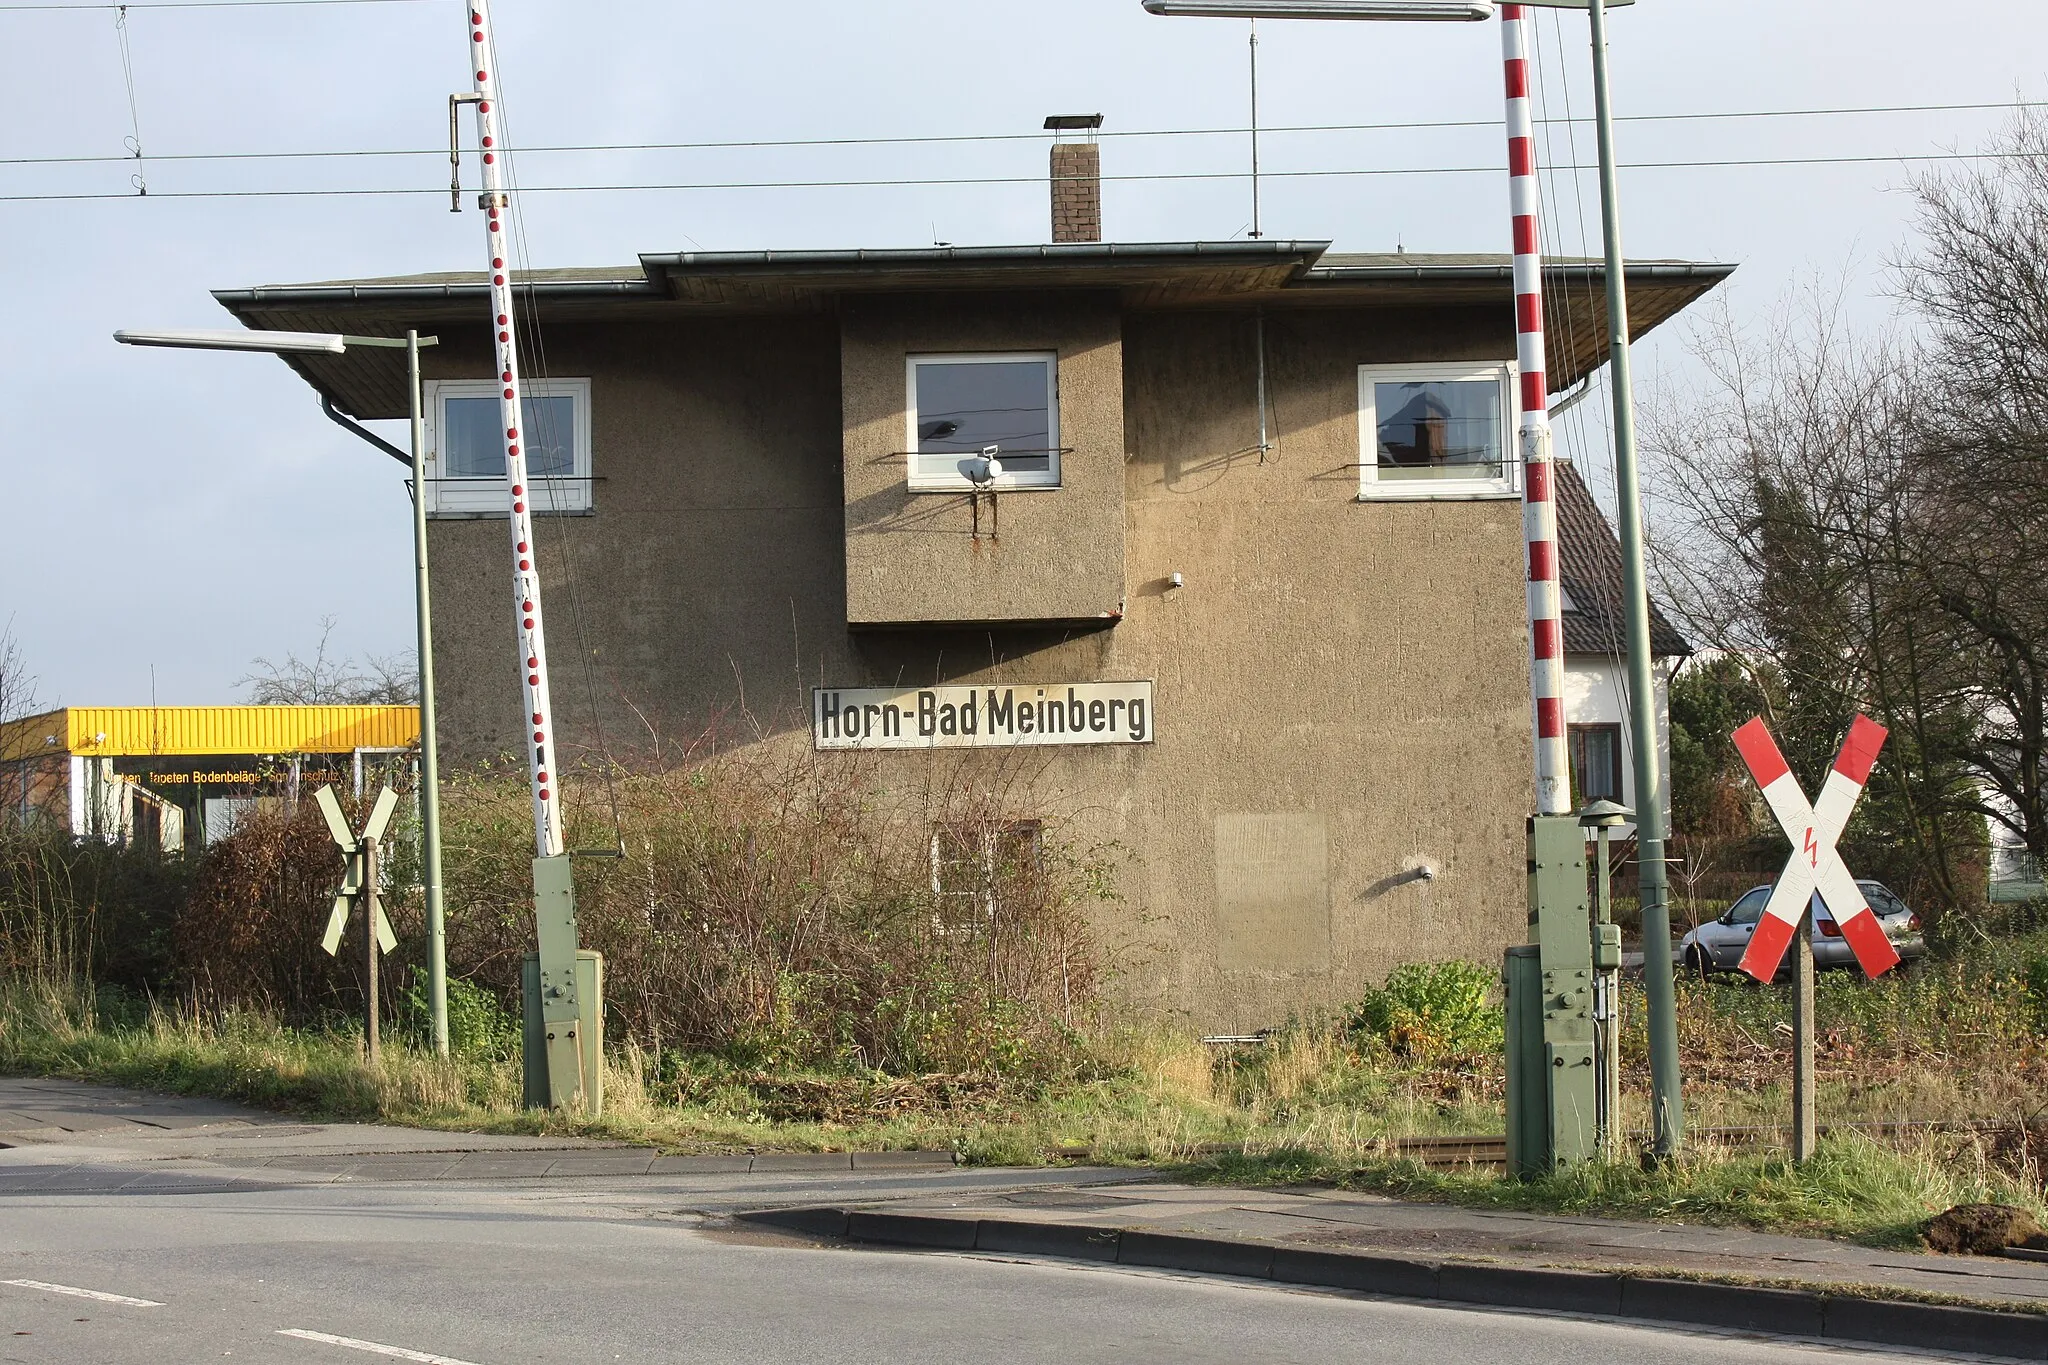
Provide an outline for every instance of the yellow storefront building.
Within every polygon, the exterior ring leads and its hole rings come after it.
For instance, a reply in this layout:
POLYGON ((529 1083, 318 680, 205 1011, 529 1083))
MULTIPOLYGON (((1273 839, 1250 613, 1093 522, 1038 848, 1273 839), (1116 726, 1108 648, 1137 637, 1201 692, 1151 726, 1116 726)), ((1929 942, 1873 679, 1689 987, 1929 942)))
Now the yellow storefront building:
POLYGON ((271 799, 295 799, 306 783, 332 782, 360 791, 367 774, 412 767, 420 732, 417 706, 233 705, 204 707, 65 707, 0 725, 0 801, 8 820, 49 823, 78 837, 150 843, 169 851, 218 839, 230 831, 241 814, 271 799))

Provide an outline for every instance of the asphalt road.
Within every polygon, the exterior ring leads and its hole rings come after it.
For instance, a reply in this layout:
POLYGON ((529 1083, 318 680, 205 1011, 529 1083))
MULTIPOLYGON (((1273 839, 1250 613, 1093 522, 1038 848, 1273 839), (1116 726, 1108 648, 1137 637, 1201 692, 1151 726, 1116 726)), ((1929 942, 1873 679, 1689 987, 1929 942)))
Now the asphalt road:
MULTIPOLYGON (((1575 1356, 1625 1362, 1866 1362, 1928 1358, 1564 1318, 1425 1306, 1116 1268, 942 1254, 813 1247, 732 1230, 716 1216, 719 1208, 762 1201, 763 1181, 745 1179, 631 1199, 572 1189, 347 1185, 196 1194, 11 1194, 0 1200, 0 1362, 177 1362, 219 1359, 313 1365, 394 1359, 495 1365, 511 1361, 842 1362, 1444 1362, 1547 1365, 1575 1356), (68 1288, 148 1302, 127 1304, 65 1292, 68 1288)), ((770 1181, 787 1202, 872 1197, 881 1183, 840 1176, 770 1181)), ((975 1183, 975 1173, 918 1177, 932 1186, 975 1183)))

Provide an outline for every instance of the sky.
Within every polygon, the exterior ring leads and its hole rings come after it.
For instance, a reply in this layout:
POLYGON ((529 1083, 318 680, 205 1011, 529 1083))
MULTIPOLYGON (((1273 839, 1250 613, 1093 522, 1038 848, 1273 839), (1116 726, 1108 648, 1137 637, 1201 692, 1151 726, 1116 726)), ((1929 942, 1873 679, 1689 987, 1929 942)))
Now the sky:
MULTIPOLYGON (((119 348, 115 328, 233 326, 207 293, 214 288, 480 267, 474 157, 465 166, 471 211, 448 212, 446 95, 468 87, 463 8, 452 0, 128 5, 66 8, 0 2, 0 428, 12 490, 0 554, 0 610, 47 705, 234 702, 256 656, 309 655, 332 618, 331 648, 352 655, 402 653, 412 642, 410 515, 399 467, 329 423, 307 387, 273 357, 119 348)), ((796 0, 752 5, 498 0, 499 80, 532 265, 607 265, 659 251, 1043 242, 1047 238, 1045 114, 1104 113, 1105 234, 1113 241, 1229 239, 1252 227, 1244 133, 1136 136, 1166 130, 1243 130, 1247 119, 1247 24, 1147 16, 1136 0, 796 0), (1021 183, 734 189, 705 184, 967 178, 1021 183), (839 145, 549 152, 541 148, 780 140, 839 145), (978 138, 849 146, 845 139, 978 138)), ((1642 0, 1609 20, 1622 162, 1869 158, 1851 163, 1624 168, 1620 203, 1629 255, 1738 262, 1726 299, 1737 321, 1761 317, 1803 280, 1839 280, 1851 319, 1876 326, 1890 311, 1886 264, 1911 243, 1910 176, 1938 165, 1897 159, 1977 149, 2010 114, 1998 108, 1801 117, 1678 119, 1645 116, 1970 104, 2043 98, 2048 5, 1985 0, 1958 14, 1904 1, 1642 0)), ((1507 237, 1498 24, 1266 23, 1260 27, 1261 227, 1266 237, 1333 240, 1336 250, 1505 251, 1507 237), (1421 123, 1474 125, 1297 133, 1286 128, 1421 123)), ((1537 18, 1547 114, 1591 110, 1585 16, 1553 11, 1537 18)), ((1683 319, 1637 349, 1642 404, 1681 402, 1697 374, 1683 319)), ((1597 187, 1588 173, 1551 177, 1551 249, 1598 253, 1597 187)), ((1590 126, 1553 126, 1543 156, 1552 165, 1593 160, 1590 126)), ((1608 484, 1596 402, 1575 409, 1580 457, 1608 484)))

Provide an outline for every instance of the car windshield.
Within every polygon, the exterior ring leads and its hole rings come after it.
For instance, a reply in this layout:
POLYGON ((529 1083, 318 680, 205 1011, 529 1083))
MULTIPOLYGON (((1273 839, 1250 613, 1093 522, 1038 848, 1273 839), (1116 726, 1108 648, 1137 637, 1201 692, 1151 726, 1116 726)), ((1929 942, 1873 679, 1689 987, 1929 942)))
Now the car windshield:
POLYGON ((1763 909, 1769 898, 1770 888, 1760 887, 1747 893, 1733 905, 1728 913, 1729 922, 1736 925, 1756 923, 1760 919, 1763 909))

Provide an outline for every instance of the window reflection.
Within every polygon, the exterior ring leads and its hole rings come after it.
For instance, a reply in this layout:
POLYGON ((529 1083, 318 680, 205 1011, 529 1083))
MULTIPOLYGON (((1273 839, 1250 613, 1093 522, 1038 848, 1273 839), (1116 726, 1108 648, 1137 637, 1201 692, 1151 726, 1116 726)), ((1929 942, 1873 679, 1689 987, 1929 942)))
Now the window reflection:
MULTIPOLYGON (((505 439, 499 428, 499 400, 493 397, 449 397, 444 398, 440 442, 445 478, 503 478, 506 472, 505 439)), ((570 396, 522 396, 522 446, 530 477, 566 476, 573 473, 574 401, 570 396)))
POLYGON ((1497 479, 1504 476, 1500 447, 1501 420, 1499 384, 1485 380, 1462 381, 1379 382, 1374 385, 1378 441, 1378 478, 1382 481, 1447 479, 1497 479))
POLYGON ((920 477, 944 479, 957 473, 958 455, 977 454, 993 446, 1005 474, 1051 474, 1056 470, 1053 414, 1051 410, 1051 360, 975 360, 916 361, 912 399, 916 411, 917 472, 920 477))

